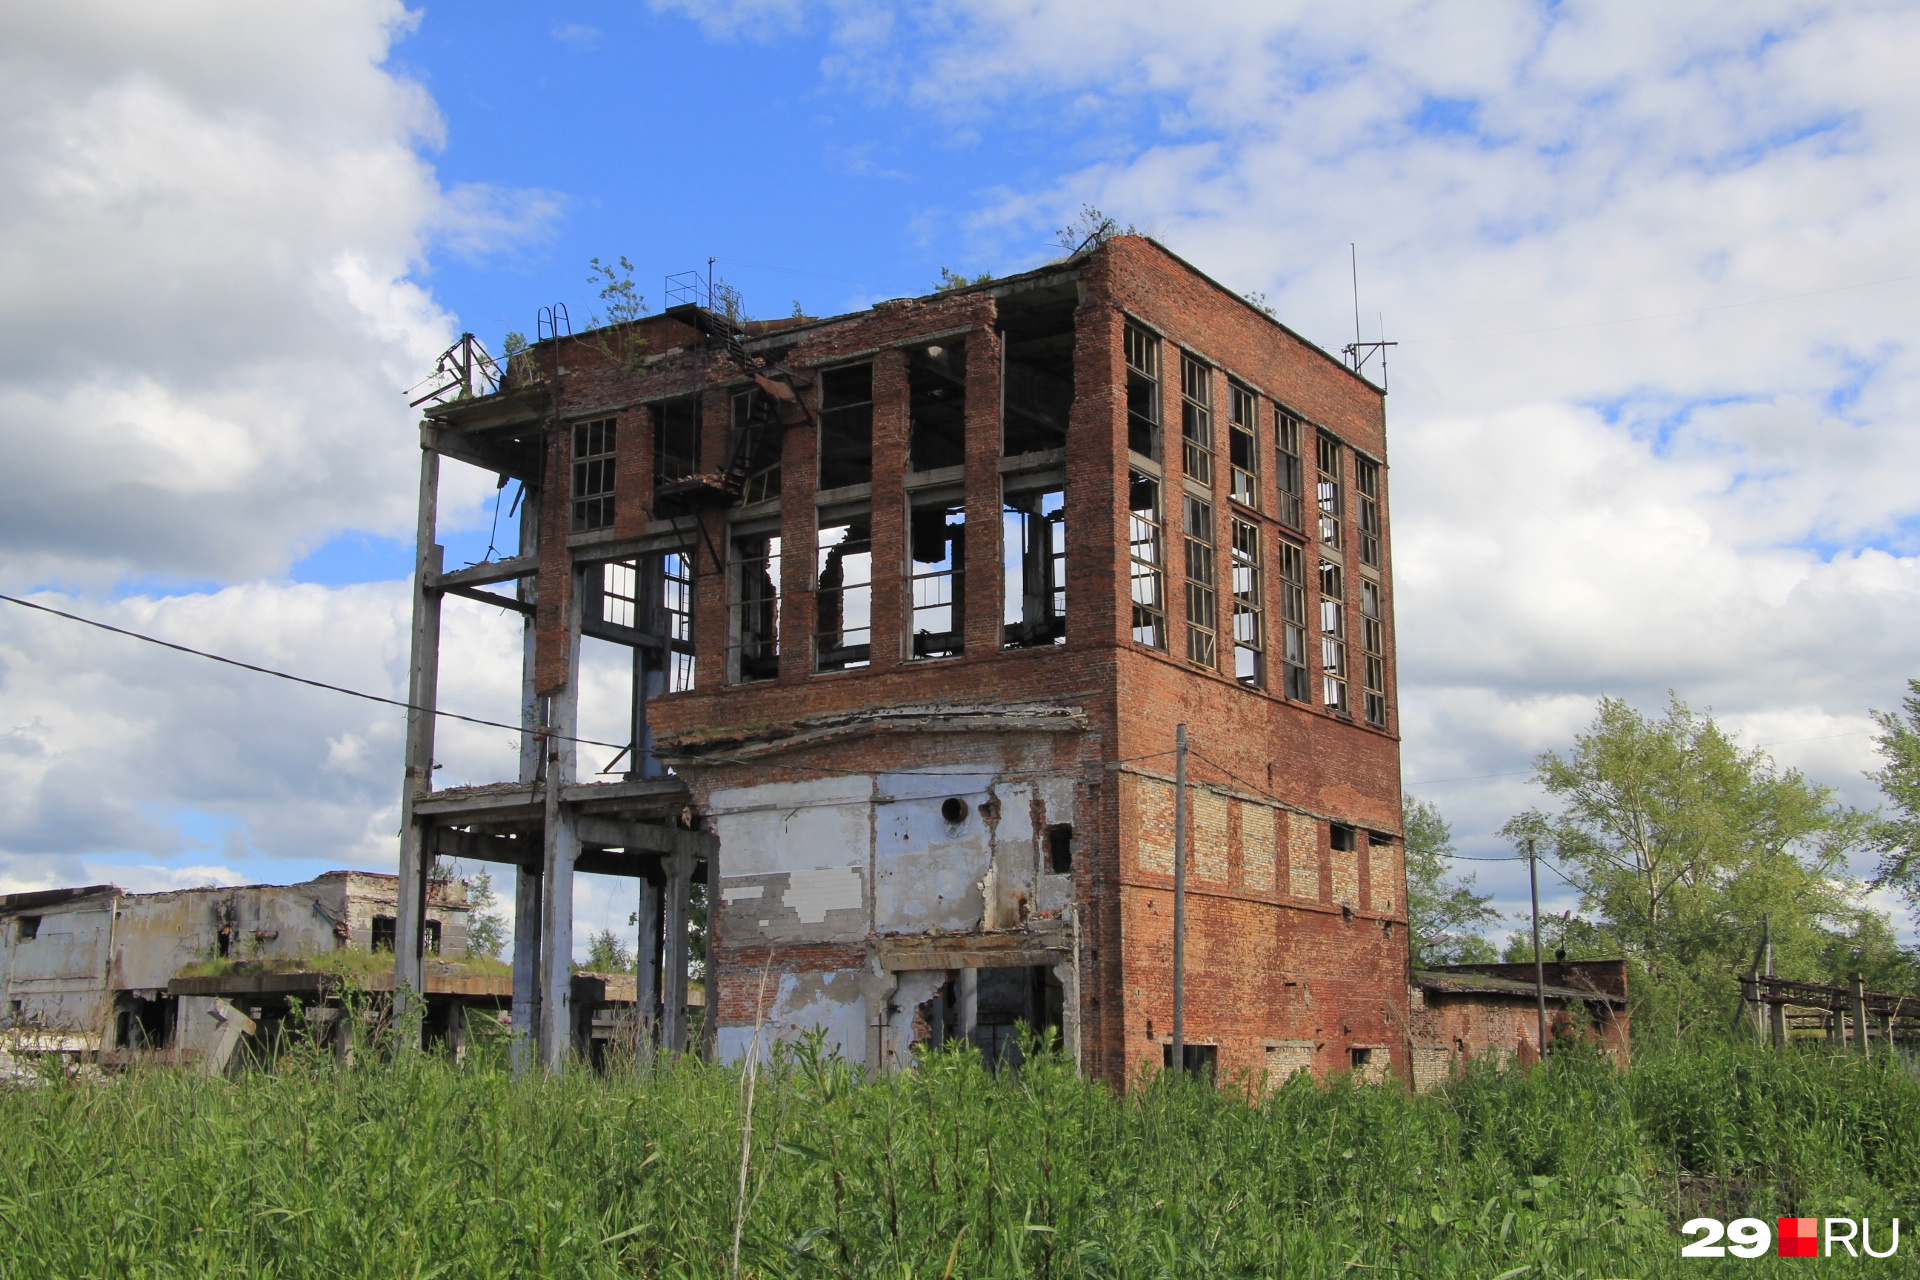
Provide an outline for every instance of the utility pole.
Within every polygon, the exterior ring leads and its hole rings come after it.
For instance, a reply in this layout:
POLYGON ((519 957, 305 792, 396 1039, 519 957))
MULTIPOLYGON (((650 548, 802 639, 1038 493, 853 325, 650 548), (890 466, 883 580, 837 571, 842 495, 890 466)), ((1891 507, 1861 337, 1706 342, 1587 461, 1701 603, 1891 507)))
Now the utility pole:
POLYGON ((1526 840, 1526 846, 1529 868, 1530 891, 1532 910, 1532 935, 1536 976, 1536 998, 1538 1025, 1538 1042, 1540 1054, 1543 1060, 1547 1050, 1546 1009, 1544 998, 1544 971, 1539 929, 1539 912, 1537 882, 1537 866, 1535 842, 1531 837, 1526 840))
POLYGON ((1187 833, 1187 726, 1183 723, 1176 727, 1174 868, 1173 945, 1173 1003, 1170 1058, 1173 1070, 1185 1070, 1184 1002, 1187 833))

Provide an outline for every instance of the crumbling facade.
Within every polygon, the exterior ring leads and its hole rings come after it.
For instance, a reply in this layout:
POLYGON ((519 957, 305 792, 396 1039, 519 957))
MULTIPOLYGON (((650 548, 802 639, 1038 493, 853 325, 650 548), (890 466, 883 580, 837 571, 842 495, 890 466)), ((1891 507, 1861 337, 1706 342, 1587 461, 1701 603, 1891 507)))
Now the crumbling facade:
MULTIPOLYGON (((0 999, 4 999, 3 1025, 47 1040, 50 1047, 85 1051, 168 1047, 177 1029, 199 1025, 193 1001, 213 992, 183 995, 175 982, 182 968, 211 961, 287 961, 325 956, 340 950, 392 951, 396 932, 399 881, 393 875, 335 870, 300 884, 213 887, 143 894, 103 885, 0 895, 0 999)), ((435 880, 424 903, 424 945, 431 955, 465 956, 469 906, 464 884, 435 880)))
POLYGON ((397 983, 418 988, 426 869, 436 853, 517 865, 514 1028, 549 1069, 565 1057, 573 874, 593 869, 642 881, 640 996, 670 1047, 703 1046, 683 1020, 688 899, 697 882, 711 892, 709 1048, 733 1057, 763 1028, 785 1038, 816 1028, 853 1061, 885 1071, 954 1036, 1006 1057, 1019 1024, 1052 1030, 1088 1072, 1119 1083, 1169 1058, 1176 725, 1190 725, 1185 1021, 1189 1064, 1260 1078, 1408 1066, 1408 994, 1384 406, 1382 390, 1151 241, 1126 235, 1029 274, 828 318, 745 323, 698 304, 590 334, 551 336, 512 357, 499 387, 474 387, 426 410, 411 702, 433 708, 444 595, 478 596, 525 620, 520 776, 486 787, 432 788, 433 715, 410 716, 397 983), (519 555, 450 572, 435 542, 434 511, 442 457, 524 484, 519 555), (582 640, 632 650, 631 733, 622 778, 582 781, 578 729, 582 640))
POLYGON ((1410 1083, 1422 1092, 1447 1080, 1472 1060, 1485 1057, 1503 1063, 1534 1063, 1560 1039, 1589 1038, 1624 1067, 1631 1049, 1626 966, 1624 960, 1544 961, 1537 975, 1533 963, 1461 964, 1413 971, 1410 1000, 1410 1083), (1540 1044, 1540 1009, 1546 1010, 1547 1045, 1540 1044))

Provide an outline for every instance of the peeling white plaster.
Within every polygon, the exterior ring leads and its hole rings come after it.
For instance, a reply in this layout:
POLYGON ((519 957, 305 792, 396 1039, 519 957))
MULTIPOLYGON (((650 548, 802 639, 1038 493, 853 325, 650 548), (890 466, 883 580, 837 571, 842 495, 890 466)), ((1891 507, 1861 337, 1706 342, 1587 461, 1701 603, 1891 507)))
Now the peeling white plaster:
POLYGON ((850 866, 790 872, 790 886, 785 895, 785 905, 797 912, 801 922, 812 924, 823 923, 829 910, 857 909, 862 906, 861 881, 857 870, 850 866))

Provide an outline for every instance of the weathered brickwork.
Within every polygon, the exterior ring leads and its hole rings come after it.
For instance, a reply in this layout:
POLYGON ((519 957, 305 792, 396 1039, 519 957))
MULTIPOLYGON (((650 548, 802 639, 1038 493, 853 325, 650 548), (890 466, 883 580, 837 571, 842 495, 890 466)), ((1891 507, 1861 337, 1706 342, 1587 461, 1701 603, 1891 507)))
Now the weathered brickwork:
MULTIPOLYGON (((1084 1068, 1117 1083, 1158 1063, 1170 1024, 1174 728, 1190 726, 1187 1039, 1216 1047, 1219 1071, 1278 1081, 1292 1070, 1408 1070, 1408 999, 1383 395, 1378 389, 1149 240, 1122 236, 1076 259, 1021 277, 827 320, 748 327, 746 349, 794 372, 814 419, 783 434, 781 497, 747 512, 717 504, 673 520, 655 507, 654 434, 662 401, 701 392, 701 469, 717 470, 730 444, 732 393, 753 385, 693 316, 676 314, 535 349, 558 393, 555 428, 605 415, 618 422, 613 526, 571 533, 565 487, 550 483, 542 507, 537 668, 543 694, 565 679, 572 569, 584 548, 679 537, 694 559, 694 687, 652 699, 650 724, 721 840, 714 954, 722 1033, 835 1005, 857 987, 867 1009, 843 1027, 877 1054, 926 1021, 900 1002, 923 997, 911 970, 885 958, 893 920, 946 921, 914 927, 995 937, 1032 970, 1056 975, 1084 1068), (1004 648, 1003 487, 1025 468, 1064 481, 1065 643, 1004 648), (1071 317, 1072 403, 1059 456, 1002 458, 1003 368, 1023 290, 1050 290, 1071 317), (818 529, 827 514, 850 509, 871 522, 870 656, 861 668, 816 672, 818 529), (782 542, 777 676, 742 685, 728 671, 729 519, 775 520, 782 542), (959 656, 913 657, 910 510, 917 494, 940 492, 966 513, 959 656), (909 345, 965 340, 964 464, 950 478, 910 472, 909 345), (855 362, 872 365, 872 480, 822 497, 817 419, 823 374, 855 362), (1165 649, 1134 641, 1129 477, 1138 470, 1162 486, 1165 649), (1213 513, 1212 666, 1188 661, 1183 511, 1189 495, 1213 513), (1159 335, 1162 446, 1156 461, 1129 454, 1125 330, 1132 324, 1159 335), (1235 679, 1233 524, 1258 539, 1266 672, 1261 688, 1235 679), (867 940, 822 935, 789 898, 800 876, 853 869, 867 940), (1347 567, 1337 609, 1346 631, 1348 710, 1323 705, 1318 562, 1329 557, 1347 567), (1205 363, 1212 397, 1213 474, 1203 484, 1183 472, 1181 353, 1205 363), (1305 562, 1306 698, 1287 697, 1281 673, 1281 556, 1291 545, 1305 562), (1380 584, 1383 726, 1368 726, 1361 710, 1361 581, 1380 584), (1230 384, 1253 396, 1258 470, 1253 502, 1236 502, 1229 460, 1230 384), (1302 420, 1301 524, 1282 519, 1275 448, 1278 407, 1302 420), (1322 545, 1315 520, 1315 443, 1323 432, 1343 458, 1336 541, 1322 545), (1362 570, 1355 472, 1362 458, 1380 464, 1377 564, 1362 570), (939 860, 948 844, 968 875, 943 882, 939 860), (927 771, 950 771, 952 795, 935 795, 927 771), (818 818, 764 819, 781 805, 818 818), (960 820, 933 816, 952 801, 960 820)), ((545 474, 569 474, 569 432, 552 431, 545 474)))

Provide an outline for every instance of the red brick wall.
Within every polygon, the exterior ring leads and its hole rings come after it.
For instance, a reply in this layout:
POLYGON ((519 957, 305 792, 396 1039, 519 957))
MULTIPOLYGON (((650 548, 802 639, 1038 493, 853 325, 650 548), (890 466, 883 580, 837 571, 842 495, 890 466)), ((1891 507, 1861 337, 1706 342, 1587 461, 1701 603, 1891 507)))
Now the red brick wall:
MULTIPOLYGON (((1183 346, 1262 393, 1263 510, 1243 515, 1262 529, 1269 653, 1278 647, 1277 545, 1289 532, 1274 518, 1271 404, 1276 400, 1374 458, 1386 458, 1382 395, 1327 356, 1145 240, 1124 236, 1083 262, 1067 462, 1069 613, 1065 646, 1019 652, 1000 649, 998 341, 992 288, 897 302, 796 332, 784 362, 794 369, 869 353, 874 362, 874 662, 865 672, 812 675, 815 441, 809 428, 788 431, 783 454, 784 603, 780 678, 746 687, 724 684, 725 582, 703 544, 698 575, 699 687, 652 703, 656 731, 665 738, 730 726, 772 725, 826 712, 919 702, 1042 701, 1084 708, 1092 730, 1054 745, 1063 771, 1092 774, 1076 839, 1075 876, 1083 924, 1082 1027, 1091 1070, 1114 1081, 1157 1053, 1170 1008, 1170 877, 1139 869, 1117 774, 1089 766, 1148 755, 1139 767, 1169 773, 1175 725, 1190 725, 1194 777, 1380 832, 1399 832, 1398 737, 1280 696, 1277 658, 1266 690, 1245 689, 1232 678, 1226 377, 1213 380, 1220 670, 1201 671, 1185 661, 1180 619, 1180 351, 1183 346), (904 662, 906 362, 896 343, 968 325, 966 654, 954 660, 904 662), (1170 650, 1151 653, 1130 641, 1124 326, 1129 313, 1162 332, 1170 650)), ((1248 883, 1241 839, 1229 840, 1233 877, 1190 903, 1188 1037, 1220 1044, 1223 1070, 1258 1067, 1261 1039, 1314 1039, 1325 1046, 1316 1064, 1341 1066, 1347 1045, 1401 1045, 1407 1015, 1403 902, 1375 909, 1364 839, 1355 860, 1360 892, 1351 917, 1330 899, 1325 822, 1318 825, 1318 882, 1288 891, 1284 840, 1270 890, 1248 883)), ((564 342, 561 420, 737 379, 737 372, 688 326, 659 317, 637 326, 658 359, 639 374, 620 368, 589 341, 564 342)), ((782 762, 879 769, 967 752, 965 734, 845 743, 782 762)), ((630 507, 650 498, 650 416, 622 411, 619 530, 641 529, 630 507)), ((557 436, 548 474, 564 482, 547 507, 543 562, 565 563, 564 441, 557 436)), ((708 395, 704 466, 718 466, 729 416, 725 394, 708 395)), ((556 675, 548 583, 565 569, 541 583, 541 687, 556 675)), ((750 978, 723 954, 720 1006, 729 1010, 750 978)), ((804 776, 758 765, 703 787, 804 776)), ((1348 564, 1357 563, 1351 457, 1345 490, 1348 564)), ((1351 589, 1353 702, 1360 700, 1357 585, 1351 589)), ((1313 467, 1311 433, 1303 445, 1309 510, 1313 467)), ((723 548, 722 516, 707 516, 712 545, 723 548)))

